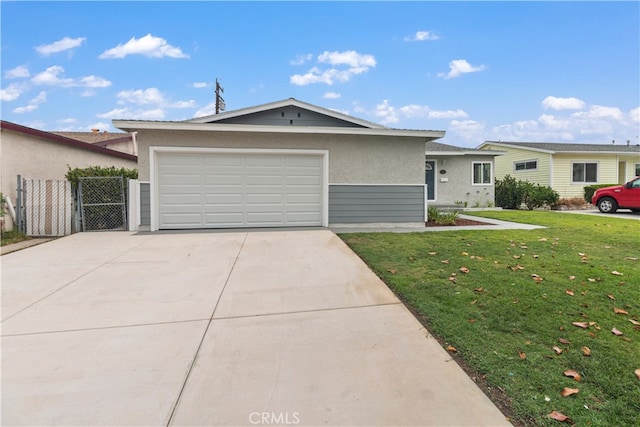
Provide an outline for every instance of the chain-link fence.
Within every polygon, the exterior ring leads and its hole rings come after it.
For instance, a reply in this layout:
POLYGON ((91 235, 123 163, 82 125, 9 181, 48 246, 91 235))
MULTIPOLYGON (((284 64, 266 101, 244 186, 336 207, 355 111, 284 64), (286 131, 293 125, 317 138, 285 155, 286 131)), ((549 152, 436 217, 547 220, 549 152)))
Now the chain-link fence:
POLYGON ((81 215, 82 231, 117 230, 127 230, 126 204, 124 186, 122 177, 82 177, 79 179, 78 192, 78 198, 80 206, 81 215))

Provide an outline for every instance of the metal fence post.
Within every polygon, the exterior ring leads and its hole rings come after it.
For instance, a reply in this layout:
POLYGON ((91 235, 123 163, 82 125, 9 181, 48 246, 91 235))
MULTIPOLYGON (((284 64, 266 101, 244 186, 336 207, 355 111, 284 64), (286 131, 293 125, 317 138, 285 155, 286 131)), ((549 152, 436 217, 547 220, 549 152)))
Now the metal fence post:
POLYGON ((18 232, 24 232, 23 222, 24 222, 23 208, 24 198, 23 199, 22 178, 18 173, 17 177, 16 200, 16 222, 15 226, 18 232))

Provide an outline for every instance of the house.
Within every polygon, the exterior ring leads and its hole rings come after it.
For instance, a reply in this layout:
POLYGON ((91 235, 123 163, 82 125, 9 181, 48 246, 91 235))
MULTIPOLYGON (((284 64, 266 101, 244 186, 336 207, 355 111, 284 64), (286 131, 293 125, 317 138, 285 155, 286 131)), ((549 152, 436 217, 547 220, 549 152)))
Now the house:
MULTIPOLYGON (((96 166, 110 166, 130 168, 137 168, 137 156, 113 150, 67 137, 5 121, 0 121, 0 152, 2 153, 0 182, 1 192, 15 202, 16 198, 17 174, 24 178, 48 180, 64 180, 69 168, 96 166)), ((13 225, 8 220, 4 226, 9 228, 13 225)))
POLYGON ((463 148, 432 141, 426 144, 425 173, 425 180, 428 190, 428 204, 438 207, 458 207, 465 208, 490 207, 494 205, 495 201, 494 170, 494 158, 503 154, 503 151, 471 149, 463 148))
POLYGON ((123 133, 121 132, 113 133, 106 131, 101 131, 95 128, 90 132, 53 131, 51 133, 106 148, 134 155, 137 155, 137 148, 136 133, 123 133))
POLYGON ((425 144, 444 136, 445 131, 393 129, 291 98, 285 100, 185 121, 157 121, 113 120, 114 127, 129 132, 136 132, 139 150, 138 165, 139 172, 141 225, 149 225, 150 230, 170 229, 253 227, 326 226, 330 224, 379 223, 425 224, 425 144))
POLYGON ((506 153, 496 159, 495 170, 496 178, 501 179, 508 175, 520 180, 524 180, 550 187, 557 191, 561 198, 584 197, 584 186, 594 184, 621 184, 640 174, 640 145, 622 144, 578 144, 556 143, 518 142, 486 141, 477 148, 484 150, 498 150, 506 153))

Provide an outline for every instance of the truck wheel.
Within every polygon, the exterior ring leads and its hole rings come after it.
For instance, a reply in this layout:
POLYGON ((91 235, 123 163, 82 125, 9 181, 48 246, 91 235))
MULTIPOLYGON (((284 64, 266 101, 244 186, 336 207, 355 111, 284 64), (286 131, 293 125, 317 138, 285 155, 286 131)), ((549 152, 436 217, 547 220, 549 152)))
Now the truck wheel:
POLYGON ((605 213, 614 213, 616 212, 618 207, 617 203, 613 198, 609 197, 605 197, 599 200, 597 205, 600 212, 605 213))

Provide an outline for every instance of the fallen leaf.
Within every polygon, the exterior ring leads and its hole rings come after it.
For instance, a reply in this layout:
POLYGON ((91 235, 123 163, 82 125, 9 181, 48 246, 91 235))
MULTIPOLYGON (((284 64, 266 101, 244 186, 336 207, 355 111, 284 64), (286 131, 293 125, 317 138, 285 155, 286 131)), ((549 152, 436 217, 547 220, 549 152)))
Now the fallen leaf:
POLYGON ((459 270, 460 271, 465 274, 470 272, 470 270, 468 268, 463 266, 464 267, 460 267, 459 270))
POLYGON ((583 346, 581 349, 583 353, 584 356, 590 356, 591 354, 591 349, 589 347, 583 346))
POLYGON ((537 259, 538 257, 539 259, 539 255, 535 254, 534 253, 533 258, 537 259))
POLYGON ((476 319, 468 319, 468 322, 471 323, 475 323, 476 321, 476 319))
POLYGON ((518 259, 522 258, 521 257, 520 255, 513 255, 513 258, 518 259))
POLYGON ((483 287, 479 287, 481 288, 474 288, 473 291, 478 293, 482 293, 483 291, 483 287))
POLYGON ((638 379, 640 380, 640 367, 638 370, 637 368, 634 372, 638 379))
POLYGON ((392 274, 396 274, 397 272, 397 270, 395 269, 389 269, 388 272, 392 274))
POLYGON ((581 262, 586 263, 588 260, 589 259, 585 256, 584 256, 581 258, 581 262))
POLYGON ((576 371, 572 369, 568 370, 567 370, 563 373, 565 376, 573 378, 574 380, 580 382, 581 380, 581 375, 576 371))
POLYGON ((525 353, 520 351, 519 349, 518 352, 518 353, 521 360, 522 360, 526 359, 526 355, 525 353))
POLYGON ((570 276, 569 275, 569 280, 575 280, 576 278, 576 276, 572 276, 574 275, 570 276))
POLYGON ((590 326, 589 325, 587 322, 572 322, 573 325, 581 328, 586 329, 590 326))
POLYGON ((628 321, 637 326, 640 326, 640 322, 637 321, 632 319, 628 319, 628 321))
POLYGON ((457 352, 457 349, 451 345, 448 345, 446 348, 446 350, 450 352, 455 352, 453 353, 457 352))
POLYGON ((563 338, 559 338, 558 342, 565 344, 570 344, 572 343, 568 340, 563 338))
POLYGON ((450 262, 447 258, 446 260, 442 260, 441 263, 445 264, 449 264, 450 262))
POLYGON ((596 279, 590 278, 586 279, 590 282, 596 282, 596 279))
POLYGON ((624 259, 627 260, 636 261, 640 258, 636 257, 625 257, 624 259))
POLYGON ((607 297, 612 300, 616 300, 615 296, 611 294, 608 294, 607 297))
POLYGON ((528 249, 528 247, 524 245, 521 245, 520 248, 523 249, 528 249))
POLYGON ((621 314, 628 315, 628 312, 623 309, 618 308, 614 307, 614 312, 617 314, 621 314))
POLYGON ((536 274, 532 274, 531 277, 538 283, 544 280, 543 279, 541 276, 540 276, 536 274))
POLYGON ((470 255, 466 252, 461 252, 461 255, 463 256, 467 256, 470 255))
POLYGON ((541 238, 537 240, 541 242, 546 242, 547 240, 547 238, 541 238))
POLYGON ((448 281, 455 282, 457 281, 457 278, 454 276, 450 276, 448 279, 450 280, 448 281))
POLYGON ((554 346, 553 348, 554 352, 558 355, 562 353, 563 351, 562 349, 557 346, 554 346))
POLYGON ((621 276, 623 276, 623 273, 621 273, 617 271, 615 271, 615 270, 611 272, 612 275, 621 276))
POLYGON ((622 332, 616 328, 614 327, 611 331, 614 335, 619 336, 623 335, 623 332, 622 332))
POLYGON ((565 293, 571 296, 574 296, 574 292, 570 289, 566 289, 565 293))
POLYGON ((575 389, 566 387, 561 391, 561 395, 564 397, 571 396, 569 395, 577 394, 579 391, 579 389, 575 389))
POLYGON ((582 257, 586 255, 585 253, 580 253, 579 251, 578 255, 582 257))
POLYGON ((559 412, 554 410, 554 411, 547 415, 551 418, 558 421, 563 422, 567 421, 567 422, 571 423, 571 419, 567 416, 559 412))
POLYGON ((470 304, 471 305, 475 305, 477 302, 477 300, 473 300, 470 304))

